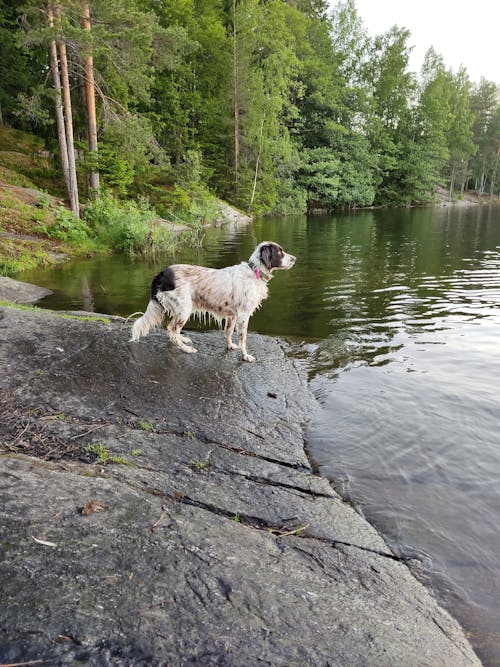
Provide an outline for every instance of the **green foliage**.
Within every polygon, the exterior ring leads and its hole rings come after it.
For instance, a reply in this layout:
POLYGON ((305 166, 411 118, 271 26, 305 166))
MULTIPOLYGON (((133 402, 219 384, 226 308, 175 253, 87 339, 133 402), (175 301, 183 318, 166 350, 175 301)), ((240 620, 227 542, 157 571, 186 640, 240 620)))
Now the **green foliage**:
POLYGON ((10 239, 0 239, 0 275, 8 276, 42 266, 46 267, 55 263, 53 257, 43 248, 37 248, 28 243, 17 243, 10 239))
POLYGON ((139 253, 149 245, 155 218, 155 214, 149 207, 148 203, 144 200, 125 202, 120 202, 110 195, 103 195, 102 197, 91 202, 85 210, 84 217, 90 228, 100 243, 117 252, 126 252, 132 254, 139 253))
MULTIPOLYGON (((211 206, 209 192, 254 213, 302 212, 309 208, 340 208, 372 205, 404 205, 432 200, 436 183, 446 183, 452 188, 474 187, 480 194, 497 190, 500 131, 498 86, 488 81, 472 85, 464 69, 454 75, 431 48, 418 78, 408 70, 410 34, 399 26, 371 39, 357 13, 355 0, 342 0, 332 7, 324 0, 288 2, 281 0, 90 0, 92 31, 81 28, 81 3, 69 0, 62 3, 62 21, 57 34, 66 40, 70 68, 75 136, 78 140, 80 182, 89 169, 98 169, 104 191, 125 200, 145 194, 160 216, 189 224, 191 242, 199 244, 211 206), (83 88, 84 57, 90 48, 94 58, 99 146, 96 154, 85 154, 87 122, 83 96, 75 93, 83 88)), ((0 0, 0 108, 7 124, 37 132, 52 150, 56 145, 53 91, 47 85, 48 45, 55 32, 47 27, 40 4, 29 0, 22 6, 0 0)), ((119 204, 106 193, 101 202, 88 204, 82 227, 62 216, 51 229, 54 238, 82 242, 89 232, 118 251, 139 252, 145 247, 155 249, 174 242, 166 228, 153 223, 154 213, 142 202, 119 204)), ((17 173, 53 192, 53 175, 26 163, 17 173)), ((17 158, 15 145, 0 162, 3 176, 17 158)), ((33 216, 43 226, 43 214, 33 216)))
POLYGON ((301 172, 301 184, 307 192, 311 208, 334 208, 337 197, 339 193, 340 179, 339 175, 340 165, 338 160, 331 149, 325 148, 308 149, 305 153, 305 160, 301 172))
POLYGON ((208 461, 204 460, 200 460, 196 461, 191 461, 190 464, 195 468, 200 471, 203 471, 207 469, 209 465, 208 461))
POLYGON ((103 143, 99 148, 97 156, 87 152, 83 165, 88 171, 95 170, 100 173, 102 183, 118 196, 126 196, 128 189, 134 180, 135 172, 133 163, 130 157, 125 155, 120 151, 115 150, 110 144, 103 143))
MULTIPOLYGON (((42 315, 46 314, 50 312, 52 316, 60 317, 62 319, 67 319, 76 320, 82 322, 101 322, 106 324, 110 324, 110 319, 106 317, 93 315, 89 316, 68 314, 63 312, 55 311, 49 311, 46 309, 40 308, 36 306, 21 304, 7 300, 0 300, 0 306, 7 307, 30 312, 36 312, 42 315)), ((42 374, 46 371, 37 371, 37 374, 42 374)))
POLYGON ((55 211, 55 222, 50 225, 38 226, 36 231, 47 234, 51 238, 69 242, 73 242, 77 244, 83 244, 89 241, 92 235, 89 227, 84 220, 79 218, 66 208, 62 207, 58 207, 55 211))
POLYGON ((473 87, 470 98, 472 111, 474 115, 473 132, 473 140, 478 150, 471 162, 471 171, 469 175, 474 189, 481 195, 495 188, 495 169, 498 165, 498 157, 500 149, 500 104, 497 85, 482 78, 479 83, 473 87))
POLYGON ((110 454, 106 448, 103 443, 92 444, 86 445, 83 449, 84 452, 95 456, 95 463, 102 465, 112 463, 126 465, 130 465, 130 462, 122 457, 110 454))
POLYGON ((152 195, 152 199, 155 203, 155 207, 159 214, 167 218, 172 212, 176 211, 180 212, 189 209, 191 201, 189 192, 177 184, 175 184, 168 188, 156 187, 155 191, 152 195))
MULTIPOLYGON (((4 118, 15 117, 19 109, 19 99, 26 100, 33 96, 33 91, 37 89, 41 75, 47 63, 47 54, 45 50, 37 47, 33 48, 27 48, 19 43, 19 15, 22 9, 17 3, 1 0, 0 5, 0 108, 4 118)), ((48 112, 44 109, 40 109, 45 121, 48 117, 48 112)), ((27 129, 24 120, 20 119, 21 129, 27 129)), ((35 121, 34 125, 38 124, 37 113, 30 119, 35 121)), ((29 129, 31 124, 29 119, 27 125, 29 129)))

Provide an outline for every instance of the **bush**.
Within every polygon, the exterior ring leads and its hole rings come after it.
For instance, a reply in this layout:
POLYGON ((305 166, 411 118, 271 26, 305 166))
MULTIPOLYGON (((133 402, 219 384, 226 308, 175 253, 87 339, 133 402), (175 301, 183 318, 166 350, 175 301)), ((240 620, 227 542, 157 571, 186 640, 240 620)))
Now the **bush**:
POLYGON ((150 236, 148 240, 148 247, 143 250, 154 255, 157 252, 161 252, 168 251, 173 252, 177 246, 179 238, 173 231, 160 225, 154 225, 150 236))
POLYGON ((143 251, 147 246, 152 230, 155 213, 151 210, 147 201, 142 199, 137 202, 120 202, 108 194, 104 194, 89 204, 85 211, 84 218, 94 233, 99 242, 116 251, 127 252, 132 254, 143 251))
POLYGON ((92 234, 90 229, 84 220, 80 219, 72 212, 61 206, 54 211, 54 215, 55 221, 50 224, 46 222, 46 207, 42 204, 40 208, 42 218, 36 227, 36 231, 46 234, 50 238, 66 242, 78 243, 82 243, 89 240, 92 234))
POLYGON ((136 201, 121 202, 108 194, 104 194, 87 206, 84 216, 98 242, 117 252, 126 252, 130 254, 143 253, 152 253, 175 249, 178 237, 169 229, 157 224, 157 215, 146 199, 140 198, 136 201))
POLYGON ((173 211, 182 211, 189 208, 191 199, 189 192, 176 184, 169 188, 161 187, 154 188, 153 197, 154 204, 156 209, 161 216, 168 218, 173 211))

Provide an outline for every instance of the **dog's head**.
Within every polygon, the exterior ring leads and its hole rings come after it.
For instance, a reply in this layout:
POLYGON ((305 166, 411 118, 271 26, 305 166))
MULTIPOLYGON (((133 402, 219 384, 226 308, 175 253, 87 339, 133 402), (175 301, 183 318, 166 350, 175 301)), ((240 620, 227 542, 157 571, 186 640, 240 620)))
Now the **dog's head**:
POLYGON ((249 261, 264 273, 270 275, 273 270, 286 270, 292 268, 296 260, 296 257, 287 253, 276 243, 266 241, 259 244, 254 251, 249 261))

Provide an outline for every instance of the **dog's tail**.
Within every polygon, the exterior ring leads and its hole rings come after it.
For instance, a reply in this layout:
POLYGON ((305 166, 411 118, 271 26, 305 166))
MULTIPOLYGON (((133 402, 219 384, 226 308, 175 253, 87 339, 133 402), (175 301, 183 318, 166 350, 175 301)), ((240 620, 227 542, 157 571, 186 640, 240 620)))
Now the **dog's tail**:
POLYGON ((160 325, 161 325, 165 312, 163 308, 157 300, 151 299, 148 304, 146 311, 141 317, 136 320, 132 328, 132 334, 130 342, 134 342, 147 335, 151 329, 160 325))

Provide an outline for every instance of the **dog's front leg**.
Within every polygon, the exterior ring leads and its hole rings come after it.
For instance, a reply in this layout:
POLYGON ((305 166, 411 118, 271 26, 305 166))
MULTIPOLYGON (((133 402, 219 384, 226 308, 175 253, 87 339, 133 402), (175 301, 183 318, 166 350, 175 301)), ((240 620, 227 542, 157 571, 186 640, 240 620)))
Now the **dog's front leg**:
POLYGON ((239 320, 236 323, 238 338, 239 347, 242 353, 243 360, 250 362, 254 362, 256 358, 248 353, 246 348, 247 332, 249 317, 246 318, 239 320))
POLYGON ((232 338, 236 323, 236 319, 233 317, 227 317, 225 325, 225 334, 226 346, 228 350, 234 350, 239 349, 238 345, 234 344, 232 338))

